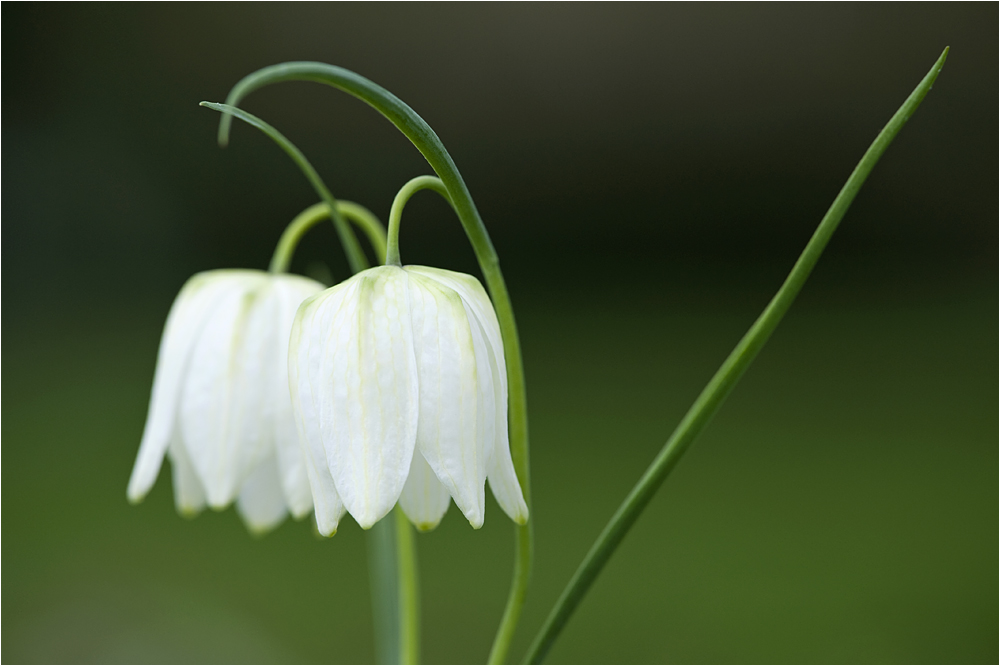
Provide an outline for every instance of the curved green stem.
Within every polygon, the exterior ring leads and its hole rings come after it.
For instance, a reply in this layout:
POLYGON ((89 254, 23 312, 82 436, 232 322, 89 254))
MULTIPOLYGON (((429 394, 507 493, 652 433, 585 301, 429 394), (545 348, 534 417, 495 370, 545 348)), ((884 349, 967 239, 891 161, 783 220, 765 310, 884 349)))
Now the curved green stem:
MULTIPOLYGON (((283 273, 288 271, 294 251, 303 235, 312 227, 319 222, 330 217, 330 209, 328 203, 320 202, 303 211, 287 226, 280 239, 270 262, 269 270, 273 273, 283 273)), ((386 249, 386 232, 378 218, 364 207, 353 202, 341 200, 337 202, 338 211, 346 219, 356 223, 367 235, 379 261, 384 261, 386 249)))
MULTIPOLYGON (((346 69, 317 62, 290 62, 265 68, 249 75, 236 84, 227 97, 227 104, 235 105, 249 93, 269 84, 287 81, 311 81, 326 84, 343 91, 367 103, 389 120, 413 143, 444 183, 453 206, 472 245, 494 304, 503 336, 508 377, 510 442, 512 458, 526 502, 531 506, 528 434, 525 387, 520 344, 513 310, 494 247, 466 185, 450 155, 429 125, 404 102, 380 86, 346 69)), ((520 614, 530 576, 532 549, 531 521, 526 525, 515 528, 515 568, 510 595, 491 653, 491 660, 499 662, 504 660, 520 614)), ((226 146, 231 120, 227 115, 223 115, 219 129, 219 143, 226 146)))
MULTIPOLYGON (((530 571, 527 567, 516 567, 507 605, 488 659, 488 664, 498 664, 504 661, 515 631, 519 612, 524 602, 530 571)), ((403 209, 410 198, 420 190, 429 189, 437 192, 450 203, 450 199, 442 181, 434 176, 421 176, 410 180, 397 194, 393 202, 389 220, 387 265, 400 265, 398 246, 398 237, 403 209)), ((530 527, 523 526, 515 529, 527 531, 527 538, 516 538, 515 562, 532 562, 532 543, 530 527)))
POLYGON ((292 159, 304 174, 320 197, 330 208, 336 230, 346 253, 351 272, 356 273, 369 267, 368 262, 355 236, 339 211, 334 197, 302 152, 278 130, 254 115, 229 105, 201 101, 200 105, 224 113, 223 118, 227 120, 233 115, 262 131, 278 144, 292 159))
POLYGON ((438 178, 431 176, 419 176, 408 181, 399 191, 393 201, 390 213, 387 241, 387 250, 385 258, 386 265, 401 266, 398 237, 400 224, 403 210, 411 197, 420 190, 428 189, 438 192, 446 201, 451 202, 448 192, 442 181, 438 178))
POLYGON ((488 659, 488 664, 504 664, 507 660, 507 654, 515 633, 530 581, 531 572, 530 567, 533 557, 533 523, 529 521, 526 525, 515 526, 515 565, 512 583, 508 595, 508 599, 488 659))
POLYGON ((943 66, 948 52, 947 47, 932 68, 878 135, 850 176, 819 225, 780 289, 703 390, 652 463, 618 509, 587 554, 555 605, 529 649, 525 663, 539 663, 544 658, 575 609, 624 537, 688 447, 708 423, 775 329, 799 292, 854 198, 878 160, 926 95, 943 66))

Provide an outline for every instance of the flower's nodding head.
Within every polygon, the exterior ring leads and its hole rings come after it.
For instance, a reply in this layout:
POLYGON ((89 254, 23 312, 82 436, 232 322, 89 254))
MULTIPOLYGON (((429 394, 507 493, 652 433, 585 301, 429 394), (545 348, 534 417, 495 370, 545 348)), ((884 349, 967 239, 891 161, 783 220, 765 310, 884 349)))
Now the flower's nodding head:
POLYGON ((475 529, 483 524, 485 509, 484 487, 487 479, 502 509, 518 523, 525 523, 528 512, 511 460, 507 430, 507 381, 501 332, 492 304, 479 282, 471 276, 433 268, 385 266, 363 271, 350 279, 305 301, 297 313, 289 346, 289 367, 292 402, 307 450, 319 531, 327 533, 345 509, 367 530, 398 502, 410 520, 421 530, 430 530, 440 522, 452 498, 475 529))
POLYGON ((313 505, 291 406, 287 380, 287 343, 296 308, 307 297, 323 289, 320 283, 300 277, 247 270, 217 270, 194 275, 184 286, 171 309, 161 341, 147 422, 128 489, 129 500, 139 502, 154 484, 165 453, 172 460, 176 508, 184 515, 195 515, 207 505, 220 510, 236 500, 238 510, 252 532, 265 532, 278 524, 289 511, 298 518, 306 515, 313 505))

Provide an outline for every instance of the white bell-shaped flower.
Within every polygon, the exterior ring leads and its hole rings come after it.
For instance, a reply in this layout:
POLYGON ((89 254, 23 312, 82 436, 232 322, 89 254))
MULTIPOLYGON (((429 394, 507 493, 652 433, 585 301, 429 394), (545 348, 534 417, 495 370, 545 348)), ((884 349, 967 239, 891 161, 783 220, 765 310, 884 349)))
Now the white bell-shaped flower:
POLYGON ((287 366, 289 334, 296 311, 303 300, 324 288, 321 283, 298 276, 250 270, 218 270, 196 274, 183 286, 168 316, 158 354, 148 417, 127 492, 131 502, 142 500, 155 481, 165 453, 172 461, 176 505, 182 513, 193 514, 208 506, 220 510, 236 500, 238 512, 252 531, 263 532, 279 524, 288 512, 300 518, 313 508, 310 487, 290 401, 287 366))
POLYGON ((323 534, 333 533, 345 509, 367 530, 397 503, 419 530, 431 529, 440 522, 452 498, 474 528, 483 525, 485 506, 484 486, 487 479, 500 506, 514 521, 523 524, 529 515, 510 456, 507 422, 507 381, 502 338, 496 315, 482 284, 469 275, 419 266, 372 268, 305 301, 297 313, 289 344, 289 366, 292 401, 309 459, 317 525, 323 534))

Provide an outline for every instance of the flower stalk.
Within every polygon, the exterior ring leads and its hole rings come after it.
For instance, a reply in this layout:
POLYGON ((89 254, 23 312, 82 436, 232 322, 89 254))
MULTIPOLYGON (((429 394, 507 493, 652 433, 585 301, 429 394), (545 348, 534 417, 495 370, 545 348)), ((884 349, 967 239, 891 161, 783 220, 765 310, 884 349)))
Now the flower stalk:
POLYGON ((387 249, 385 257, 386 265, 402 266, 399 251, 399 230, 403 211, 405 206, 413 195, 422 190, 429 189, 437 192, 451 205, 451 201, 447 189, 439 178, 431 176, 419 176, 408 181, 400 190, 395 197, 391 207, 387 240, 387 249))
POLYGON ((399 612, 399 664, 418 664, 420 657, 420 627, 419 586, 416 547, 414 537, 414 529, 401 508, 397 507, 393 513, 396 535, 398 608, 399 612))
MULTIPOLYGON (((396 509, 394 517, 380 521, 367 533, 376 654, 379 664, 416 664, 419 659, 419 594, 416 550, 411 527, 400 509, 396 509)), ((207 107, 225 113, 229 112, 261 130, 276 142, 297 164, 323 200, 300 213, 285 230, 272 257, 270 268, 271 273, 282 273, 288 270, 294 250, 303 235, 313 226, 327 217, 331 217, 344 246, 352 273, 366 269, 368 265, 354 235, 346 225, 345 218, 357 224, 368 237, 379 262, 385 262, 387 240, 385 228, 374 214, 359 204, 336 200, 302 152, 272 126, 257 117, 238 109, 225 109, 226 105, 203 103, 207 107)))
MULTIPOLYGON (((331 217, 329 205, 325 201, 313 205, 297 215, 283 232, 270 262, 269 271, 273 273, 283 273, 288 271, 295 250, 303 235, 316 224, 331 217)), ((386 232, 378 218, 365 207, 350 201, 337 200, 337 210, 343 218, 355 223, 366 234, 379 262, 384 262, 386 251, 386 232)))
POLYGON ((419 581, 414 530, 404 513, 398 507, 366 532, 375 632, 376 661, 380 664, 418 664, 420 655, 420 642, 419 581))
MULTIPOLYGON (((247 76, 235 85, 227 97, 227 105, 212 105, 224 113, 220 121, 218 139, 221 146, 227 145, 232 114, 246 113, 234 108, 248 93, 270 84, 288 81, 311 81, 332 86, 369 104, 397 127, 422 154, 447 188, 449 198, 472 245, 492 299, 502 333, 508 378, 510 451, 525 501, 530 510, 530 476, 526 395, 521 350, 514 313, 495 249, 468 189, 453 160, 436 134, 422 118, 399 98, 371 81, 346 69, 318 62, 290 62, 264 68, 247 76)), ((510 595, 490 655, 492 664, 504 661, 521 613, 530 576, 533 537, 531 523, 515 527, 515 565, 510 595)))
POLYGON ((400 603, 399 555, 397 532, 394 516, 387 516, 365 533, 372 611, 375 654, 375 662, 379 664, 402 664, 401 648, 402 644, 402 623, 400 603))

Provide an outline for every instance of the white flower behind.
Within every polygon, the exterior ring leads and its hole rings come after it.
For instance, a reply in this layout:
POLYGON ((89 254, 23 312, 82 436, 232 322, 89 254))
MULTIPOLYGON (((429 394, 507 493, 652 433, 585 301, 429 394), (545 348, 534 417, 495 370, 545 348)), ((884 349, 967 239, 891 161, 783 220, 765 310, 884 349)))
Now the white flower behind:
POLYGON ((238 511, 252 531, 261 532, 275 527, 288 513, 301 518, 313 508, 306 466, 292 411, 287 380, 288 337, 296 309, 303 300, 324 288, 320 283, 298 276, 249 270, 218 270, 196 274, 186 283, 172 306, 161 341, 147 421, 127 492, 131 502, 142 500, 155 481, 165 453, 172 461, 176 505, 181 513, 194 514, 207 506, 220 510, 236 500, 238 511))
POLYGON ((431 529, 440 522, 452 497, 474 528, 483 525, 485 509, 484 485, 487 479, 500 506, 514 520, 523 524, 529 516, 511 460, 507 429, 507 381, 501 334, 493 307, 479 282, 471 276, 433 268, 387 266, 370 269, 305 301, 296 315, 289 345, 289 367, 292 402, 308 453, 317 523, 322 534, 332 533, 346 509, 363 528, 369 528, 398 503, 418 529, 431 529))

